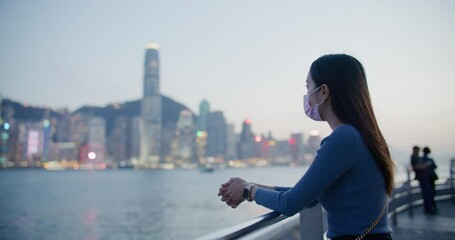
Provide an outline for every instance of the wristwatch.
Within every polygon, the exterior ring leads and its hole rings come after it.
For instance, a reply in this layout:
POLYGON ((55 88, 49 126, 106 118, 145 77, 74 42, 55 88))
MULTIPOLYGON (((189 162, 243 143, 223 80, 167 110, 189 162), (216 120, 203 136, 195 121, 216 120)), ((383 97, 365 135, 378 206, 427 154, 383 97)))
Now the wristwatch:
POLYGON ((252 183, 246 183, 248 184, 244 187, 243 191, 243 195, 244 199, 250 202, 254 201, 253 200, 251 197, 251 191, 253 187, 256 187, 256 185, 252 183))

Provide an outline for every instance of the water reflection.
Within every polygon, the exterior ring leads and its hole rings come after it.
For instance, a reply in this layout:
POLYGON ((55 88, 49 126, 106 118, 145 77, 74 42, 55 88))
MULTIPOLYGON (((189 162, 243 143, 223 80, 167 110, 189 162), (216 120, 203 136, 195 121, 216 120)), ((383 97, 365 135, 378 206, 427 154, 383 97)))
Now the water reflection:
POLYGON ((87 231, 86 231, 88 235, 83 239, 87 240, 98 240, 97 234, 97 230, 96 226, 97 226, 96 222, 97 218, 97 210, 93 208, 92 207, 89 211, 84 213, 83 216, 82 221, 87 231))
POLYGON ((304 169, 269 168, 266 169, 244 169, 219 171, 209 174, 193 171, 178 170, 170 171, 141 171, 127 170, 92 172, 94 171, 69 171, 51 172, 36 170, 14 170, 0 171, 0 210, 0 239, 121 239, 185 239, 198 237, 245 221, 269 211, 253 204, 245 204, 234 210, 228 207, 218 199, 217 192, 220 184, 233 175, 259 181, 268 184, 288 185, 294 183, 304 171, 304 169))

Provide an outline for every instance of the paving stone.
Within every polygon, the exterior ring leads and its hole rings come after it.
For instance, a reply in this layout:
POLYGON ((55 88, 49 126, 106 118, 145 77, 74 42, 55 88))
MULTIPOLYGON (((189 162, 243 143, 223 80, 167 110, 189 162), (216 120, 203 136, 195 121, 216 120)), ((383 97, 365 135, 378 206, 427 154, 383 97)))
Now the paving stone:
POLYGON ((425 214, 422 210, 422 207, 414 207, 414 216, 410 217, 407 211, 398 215, 398 225, 392 227, 394 231, 393 235, 393 239, 400 240, 440 240, 455 240, 455 204, 452 204, 449 200, 444 202, 438 202, 437 205, 440 210, 438 214, 432 215, 425 214))

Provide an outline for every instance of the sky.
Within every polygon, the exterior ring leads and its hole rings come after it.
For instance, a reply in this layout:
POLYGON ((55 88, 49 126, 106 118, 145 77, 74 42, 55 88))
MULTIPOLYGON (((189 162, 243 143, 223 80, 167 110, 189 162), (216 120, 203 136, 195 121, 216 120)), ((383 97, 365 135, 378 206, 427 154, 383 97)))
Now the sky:
POLYGON ((206 1, 8 1, 0 0, 0 92, 3 97, 37 106, 75 110, 84 105, 104 106, 109 104, 142 98, 143 65, 146 43, 153 42, 160 44, 160 87, 162 93, 187 106, 197 114, 199 103, 205 98, 210 104, 211 110, 222 110, 229 123, 235 124, 235 130, 239 133, 243 119, 251 119, 253 129, 257 134, 271 132, 277 139, 284 139, 294 132, 303 132, 306 137, 311 130, 319 130, 324 138, 332 132, 327 123, 315 122, 305 116, 301 96, 306 93, 305 82, 310 64, 321 55, 332 53, 345 53, 354 56, 364 64, 375 113, 387 142, 400 158, 408 158, 413 145, 430 146, 441 162, 455 156, 455 101, 453 95, 455 88, 455 1, 273 1, 269 0, 241 1, 234 0, 206 1))

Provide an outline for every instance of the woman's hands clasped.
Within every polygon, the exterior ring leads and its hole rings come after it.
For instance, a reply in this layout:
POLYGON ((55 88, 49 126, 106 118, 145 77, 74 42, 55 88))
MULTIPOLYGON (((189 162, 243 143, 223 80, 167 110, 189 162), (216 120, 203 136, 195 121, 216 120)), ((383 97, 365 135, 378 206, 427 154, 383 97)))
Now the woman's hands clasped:
POLYGON ((221 196, 221 201, 225 202, 229 207, 235 208, 238 206, 245 200, 243 196, 243 190, 245 187, 247 183, 246 181, 240 178, 232 178, 227 182, 223 184, 222 184, 219 190, 218 196, 221 196))

